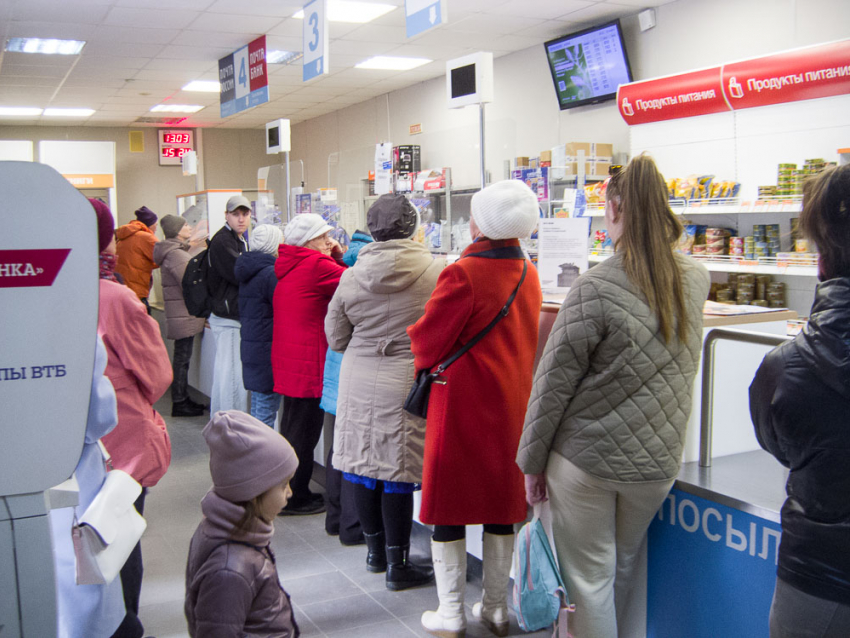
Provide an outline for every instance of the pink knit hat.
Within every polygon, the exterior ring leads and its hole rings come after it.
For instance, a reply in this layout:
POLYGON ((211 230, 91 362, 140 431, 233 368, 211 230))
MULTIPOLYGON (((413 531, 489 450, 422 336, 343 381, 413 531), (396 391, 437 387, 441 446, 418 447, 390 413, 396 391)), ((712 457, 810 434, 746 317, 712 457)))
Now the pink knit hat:
POLYGON ((217 411, 202 431, 210 451, 210 470, 213 481, 213 489, 221 497, 235 503, 248 501, 293 476, 298 466, 298 460, 294 450, 287 440, 274 430, 252 416, 238 410, 217 411))
POLYGON ((114 219, 111 211, 107 205, 98 199, 89 198, 89 201, 96 213, 98 229, 98 252, 101 253, 110 243, 114 236, 114 219))

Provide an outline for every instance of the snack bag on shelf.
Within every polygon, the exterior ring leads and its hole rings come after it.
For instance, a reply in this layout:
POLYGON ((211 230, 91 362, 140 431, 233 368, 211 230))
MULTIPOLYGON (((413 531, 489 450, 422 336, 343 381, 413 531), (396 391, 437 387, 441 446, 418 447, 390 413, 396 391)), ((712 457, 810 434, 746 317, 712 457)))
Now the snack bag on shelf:
POLYGON ((667 187, 668 193, 668 197, 672 199, 676 197, 675 195, 678 182, 677 178, 671 178, 666 180, 667 187))
POLYGON ((607 239, 607 230, 597 230, 594 234, 594 238, 592 248, 594 250, 600 250, 607 239))
POLYGON ((683 231, 676 248, 677 252, 688 255, 692 253, 692 249, 696 239, 696 234, 697 226, 688 224, 683 227, 683 231))
POLYGON ((697 185, 695 188, 695 199, 707 199, 709 196, 710 187, 715 176, 713 175, 704 175, 697 178, 697 185))

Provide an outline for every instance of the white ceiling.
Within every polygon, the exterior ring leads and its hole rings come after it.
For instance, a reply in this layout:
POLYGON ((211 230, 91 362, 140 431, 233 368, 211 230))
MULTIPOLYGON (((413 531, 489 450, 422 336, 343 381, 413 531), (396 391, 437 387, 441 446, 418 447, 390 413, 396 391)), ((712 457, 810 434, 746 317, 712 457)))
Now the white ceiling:
POLYGON ((87 44, 79 56, 41 55, 3 52, 0 45, 0 106, 95 108, 96 113, 88 118, 22 117, 0 116, 0 124, 39 125, 131 126, 141 117, 170 116, 166 113, 148 113, 151 107, 164 102, 205 105, 204 109, 186 119, 179 126, 257 128, 278 117, 300 122, 444 74, 445 61, 480 50, 492 51, 496 57, 543 43, 558 36, 672 0, 447 0, 448 22, 411 39, 405 37, 404 0, 375 0, 398 8, 366 25, 330 23, 330 74, 304 84, 300 60, 291 66, 269 65, 269 102, 222 120, 219 115, 219 94, 184 92, 180 88, 192 80, 218 80, 218 60, 263 34, 267 35, 267 49, 302 50, 302 21, 291 17, 307 0, 0 0, 0 31, 3 46, 8 37, 33 37, 86 40, 87 44), (386 55, 431 58, 431 63, 407 72, 354 69, 354 65, 373 55, 386 55))

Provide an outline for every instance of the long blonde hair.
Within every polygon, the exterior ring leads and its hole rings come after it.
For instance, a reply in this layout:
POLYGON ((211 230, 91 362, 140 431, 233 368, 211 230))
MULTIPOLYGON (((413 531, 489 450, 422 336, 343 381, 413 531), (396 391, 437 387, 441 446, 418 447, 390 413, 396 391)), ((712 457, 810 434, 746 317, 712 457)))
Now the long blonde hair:
POLYGON ((667 343, 671 341, 675 324, 678 340, 685 340, 687 329, 682 273, 673 253, 673 247, 680 237, 683 227, 668 205, 668 193, 665 181, 651 157, 640 155, 632 159, 625 169, 612 178, 606 190, 606 199, 617 200, 622 221, 622 233, 616 243, 617 251, 622 252, 627 276, 646 296, 650 309, 656 313, 661 333, 667 343))

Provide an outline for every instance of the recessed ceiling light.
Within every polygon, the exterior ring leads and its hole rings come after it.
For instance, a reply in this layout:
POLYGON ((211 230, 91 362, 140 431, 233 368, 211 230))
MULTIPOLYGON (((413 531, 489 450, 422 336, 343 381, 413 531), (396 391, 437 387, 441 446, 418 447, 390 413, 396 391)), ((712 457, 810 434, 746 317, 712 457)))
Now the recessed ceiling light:
POLYGON ((221 89, 219 81, 207 81, 195 80, 182 87, 182 91, 219 93, 221 89))
POLYGON ((6 115, 7 116, 36 116, 42 114, 42 109, 33 107, 0 107, 0 116, 6 115))
POLYGON ((44 116, 71 117, 87 117, 95 113, 95 109, 81 108, 46 108, 43 113, 44 116))
POLYGON ((50 39, 28 38, 10 38, 6 44, 5 50, 11 52, 49 54, 72 55, 78 55, 86 43, 85 41, 50 39))
MULTIPOLYGON (((328 0, 328 20, 332 22, 361 23, 366 23, 386 14, 398 7, 391 5, 349 0, 328 0)), ((292 18, 303 19, 304 17, 303 8, 293 15, 292 18)))
POLYGON ((268 52, 267 50, 266 57, 267 64, 289 64, 303 57, 302 52, 293 52, 277 50, 273 50, 268 52))
POLYGON ((391 70, 403 71, 412 69, 423 65, 432 62, 432 60, 424 58, 401 57, 383 56, 376 56, 355 65, 355 68, 368 69, 391 70))
POLYGON ((162 104, 153 107, 149 110, 152 112, 169 112, 190 113, 194 113, 201 110, 205 107, 201 105, 162 104))

